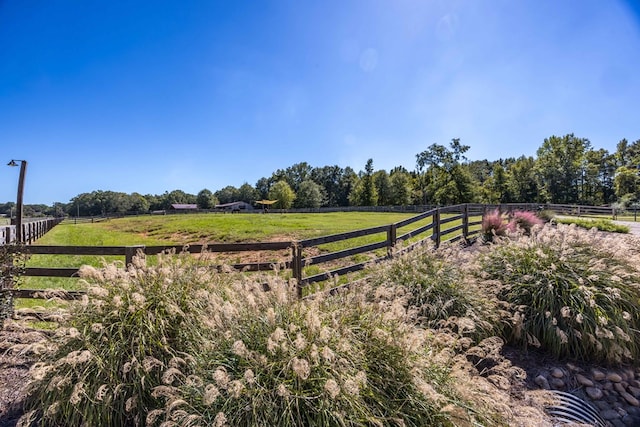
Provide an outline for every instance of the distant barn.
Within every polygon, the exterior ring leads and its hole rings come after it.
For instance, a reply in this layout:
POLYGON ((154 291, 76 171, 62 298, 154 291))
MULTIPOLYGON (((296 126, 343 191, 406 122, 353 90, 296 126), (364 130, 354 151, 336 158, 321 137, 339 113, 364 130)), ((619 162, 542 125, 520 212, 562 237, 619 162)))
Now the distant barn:
POLYGON ((252 205, 243 201, 233 202, 229 203, 216 205, 215 208, 223 211, 234 212, 251 211, 254 209, 252 205))
POLYGON ((198 208, 197 204, 181 204, 175 203, 177 204, 171 204, 171 209, 176 210, 197 210, 198 208))

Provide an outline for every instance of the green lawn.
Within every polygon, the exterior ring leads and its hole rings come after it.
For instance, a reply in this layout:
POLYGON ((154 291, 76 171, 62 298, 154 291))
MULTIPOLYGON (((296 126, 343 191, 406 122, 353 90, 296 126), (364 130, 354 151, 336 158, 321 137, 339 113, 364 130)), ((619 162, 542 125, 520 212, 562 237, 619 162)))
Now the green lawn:
POLYGON ((226 243, 270 241, 275 240, 298 240, 393 223, 410 217, 414 214, 394 213, 338 212, 336 213, 290 214, 201 214, 154 216, 144 216, 114 219, 97 223, 71 224, 62 224, 57 226, 40 240, 38 244, 84 245, 125 245, 142 244, 146 245, 225 242, 226 243))
MULTIPOLYGON (((69 223, 59 224, 34 244, 39 245, 88 246, 167 245, 182 245, 190 243, 231 243, 300 240, 391 224, 415 216, 413 213, 341 212, 328 213, 300 214, 202 214, 127 217, 94 223, 69 223)), ((123 257, 55 255, 34 255, 28 262, 28 266, 39 267, 78 267, 85 264, 99 266, 106 262, 123 261, 123 257)), ((337 251, 386 240, 385 232, 322 245, 315 249, 305 249, 304 256, 337 251)), ((80 283, 75 279, 36 277, 23 277, 21 287, 29 289, 62 288, 72 290, 80 288, 80 283)), ((270 262, 290 259, 290 250, 277 253, 263 251, 254 255, 250 261, 270 262)), ((357 254, 339 264, 344 265, 365 261, 385 254, 385 248, 372 253, 357 254)), ((335 268, 339 263, 334 262, 330 265, 316 265, 305 267, 304 275, 308 276, 335 268)), ((430 217, 397 230, 397 236, 431 223, 430 217)), ((234 263, 246 262, 242 253, 220 255, 221 262, 234 263)), ((408 241, 409 243, 431 236, 431 230, 408 241)), ((447 229, 457 225, 457 221, 446 224, 447 229)))

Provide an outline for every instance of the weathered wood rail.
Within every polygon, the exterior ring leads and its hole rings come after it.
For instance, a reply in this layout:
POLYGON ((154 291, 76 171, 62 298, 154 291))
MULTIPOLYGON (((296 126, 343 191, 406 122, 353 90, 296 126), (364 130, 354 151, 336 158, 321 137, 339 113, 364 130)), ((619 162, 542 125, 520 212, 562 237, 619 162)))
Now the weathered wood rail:
MULTIPOLYGON (((280 251, 279 261, 252 262, 231 264, 234 269, 244 271, 290 270, 298 285, 299 295, 303 294, 304 288, 312 284, 364 269, 367 265, 387 259, 414 248, 429 241, 436 247, 447 241, 469 240, 478 234, 482 214, 488 210, 498 208, 503 211, 524 210, 539 210, 540 206, 535 204, 482 205, 478 204, 463 204, 431 209, 410 218, 392 224, 297 241, 226 244, 216 243, 208 244, 149 246, 55 246, 27 245, 24 250, 31 255, 72 255, 117 256, 124 257, 124 264, 128 266, 136 255, 152 256, 168 251, 196 253, 206 252, 213 254, 220 253, 269 252, 274 260, 273 252, 280 251), (322 245, 375 235, 379 235, 379 241, 323 254, 322 245), (325 266, 321 273, 305 275, 306 267, 315 266, 325 266), (361 254, 370 254, 365 261, 355 262, 349 258, 361 254), (417 222, 416 228, 410 227, 417 222)), ((78 276, 79 267, 29 267, 24 270, 24 277, 56 277, 73 278, 78 276)), ((42 290, 18 289, 13 296, 20 298, 36 298, 42 290)), ((78 291, 69 294, 73 298, 83 293, 78 291)), ((215 266, 222 270, 222 265, 215 266)))

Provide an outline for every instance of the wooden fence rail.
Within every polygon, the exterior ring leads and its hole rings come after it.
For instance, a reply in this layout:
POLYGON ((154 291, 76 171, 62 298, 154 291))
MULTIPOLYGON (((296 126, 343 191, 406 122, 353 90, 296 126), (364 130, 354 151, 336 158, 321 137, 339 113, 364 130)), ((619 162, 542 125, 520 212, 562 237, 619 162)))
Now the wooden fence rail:
MULTIPOLYGON (((516 204, 489 205, 473 204, 462 204, 432 209, 409 218, 392 224, 297 241, 226 244, 216 243, 204 245, 128 246, 49 246, 29 245, 25 249, 30 255, 86 255, 123 256, 125 265, 130 265, 136 255, 156 255, 168 251, 196 253, 213 253, 269 252, 270 261, 239 263, 229 265, 237 270, 248 271, 291 270, 291 275, 297 281, 299 296, 303 295, 303 289, 312 284, 361 270, 368 265, 413 249, 429 241, 437 248, 441 243, 472 239, 478 234, 482 214, 497 208, 503 212, 519 210, 534 211, 549 207, 560 213, 566 213, 569 208, 562 205, 516 204), (322 253, 321 245, 380 234, 379 241, 328 253, 322 253), (326 265, 325 272, 305 276, 305 267, 326 265), (362 254, 371 254, 365 261, 352 263, 348 258, 362 254), (429 221, 399 235, 398 230, 420 222, 429 221), (407 240, 424 237, 408 245, 407 240), (342 264, 338 261, 347 259, 342 264)), ((79 267, 27 267, 23 276, 36 277, 77 277, 79 267)), ((15 289, 15 296, 21 298, 35 298, 41 290, 15 289)), ((581 212, 594 212, 598 209, 591 210, 581 207, 581 212)), ((72 298, 83 293, 79 291, 70 294, 72 298)), ((221 265, 214 266, 222 270, 221 265)))

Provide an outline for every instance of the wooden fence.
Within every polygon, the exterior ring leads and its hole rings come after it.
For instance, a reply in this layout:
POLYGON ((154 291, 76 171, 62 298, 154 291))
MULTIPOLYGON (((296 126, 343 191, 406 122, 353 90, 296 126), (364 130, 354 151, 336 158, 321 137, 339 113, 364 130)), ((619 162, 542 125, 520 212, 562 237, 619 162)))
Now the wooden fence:
MULTIPOLYGON (((125 265, 129 265, 136 255, 150 256, 169 251, 196 253, 206 252, 213 254, 219 253, 268 252, 272 254, 270 261, 230 264, 236 270, 253 272, 275 270, 290 270, 298 285, 298 292, 301 297, 305 288, 312 284, 361 270, 368 265, 397 255, 429 241, 436 247, 446 241, 469 240, 478 234, 482 214, 488 210, 498 208, 504 211, 541 209, 538 204, 519 204, 497 205, 464 204, 432 209, 402 221, 391 224, 326 236, 296 241, 228 244, 214 243, 208 244, 149 246, 50 246, 32 245, 24 247, 27 253, 33 255, 72 255, 123 256, 125 265), (324 254, 320 246, 336 242, 342 242, 363 237, 376 235, 380 238, 374 242, 324 254), (321 273, 305 275, 305 268, 316 265, 324 267, 321 273), (351 258, 360 254, 368 254, 365 261, 355 262, 351 258), (280 261, 273 261, 273 252, 279 252, 280 261)), ((78 275, 79 267, 26 267, 23 276, 36 277, 57 277, 72 278, 78 275)), ((14 291, 14 296, 20 298, 37 298, 41 290, 18 289, 14 291)), ((71 299, 81 295, 82 291, 69 293, 71 299)), ((215 266, 222 271, 222 265, 215 266)))
MULTIPOLYGON (((22 228, 23 243, 30 244, 41 237, 55 226, 61 222, 65 218, 43 218, 41 219, 25 219, 21 226, 22 228)), ((16 241, 17 237, 16 226, 13 225, 0 226, 0 246, 11 243, 16 241)))
MULTIPOLYGON (((290 270, 298 285, 299 296, 303 294, 304 288, 312 284, 364 269, 367 265, 387 259, 414 248, 429 241, 436 247, 445 242, 466 241, 475 237, 479 232, 482 215, 488 211, 498 209, 503 212, 519 210, 538 211, 546 208, 565 215, 615 215, 615 210, 609 208, 569 205, 519 204, 463 204, 453 206, 434 208, 402 221, 391 224, 326 236, 296 241, 228 244, 224 243, 152 246, 52 246, 28 245, 24 248, 27 253, 33 255, 68 255, 123 256, 125 265, 129 265, 136 255, 152 256, 168 251, 198 253, 205 251, 212 254, 223 253, 270 252, 270 261, 238 263, 229 265, 234 269, 251 272, 275 270, 290 270), (375 242, 323 254, 322 245, 376 235, 380 238, 375 242), (306 275, 307 267, 323 266, 322 272, 306 275), (362 254, 369 254, 364 261, 354 262, 352 257, 362 254), (419 222, 414 229, 410 227, 419 222)), ((52 277, 75 278, 78 274, 79 267, 26 267, 23 276, 36 277, 52 277)), ((58 223, 61 219, 48 219, 23 224, 27 244, 32 242, 58 223)), ((15 238, 15 226, 0 227, 0 242, 8 242, 15 238)), ((37 298, 41 290, 14 289, 14 296, 21 298, 37 298)), ((78 297, 83 291, 69 292, 70 298, 78 297)), ((222 265, 216 265, 218 269, 223 270, 222 265)))

